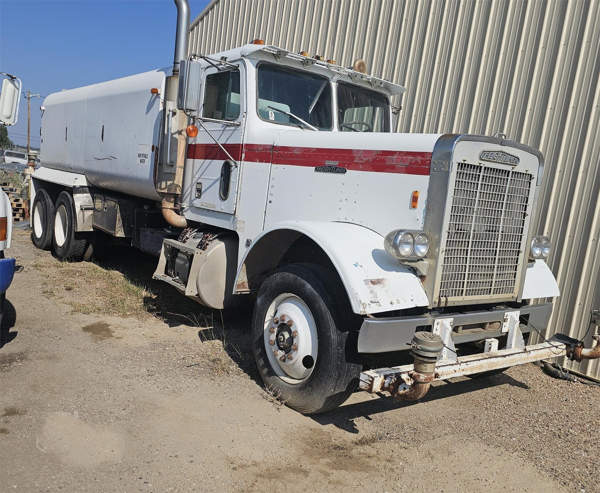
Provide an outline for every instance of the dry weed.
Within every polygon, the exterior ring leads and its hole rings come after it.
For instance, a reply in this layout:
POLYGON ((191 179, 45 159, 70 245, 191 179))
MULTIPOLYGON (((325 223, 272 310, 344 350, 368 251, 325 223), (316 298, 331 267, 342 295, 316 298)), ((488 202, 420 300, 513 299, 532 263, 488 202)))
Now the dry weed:
POLYGON ((261 395, 264 399, 273 404, 278 411, 280 411, 282 407, 286 404, 287 400, 282 398, 282 392, 274 389, 271 385, 262 389, 265 391, 261 395))

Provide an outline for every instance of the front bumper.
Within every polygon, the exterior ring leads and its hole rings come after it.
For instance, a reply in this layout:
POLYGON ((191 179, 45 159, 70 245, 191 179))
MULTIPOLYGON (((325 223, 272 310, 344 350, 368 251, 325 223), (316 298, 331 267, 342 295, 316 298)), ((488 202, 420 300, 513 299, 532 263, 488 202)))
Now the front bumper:
POLYGON ((16 262, 14 258, 2 258, 0 261, 0 294, 5 293, 11 284, 14 276, 16 262))
MULTIPOLYGON (((454 344, 458 344, 500 337, 506 332, 501 329, 506 318, 506 314, 515 310, 506 307, 497 309, 440 314, 434 312, 423 315, 402 317, 376 318, 366 318, 363 322, 359 333, 358 346, 359 353, 383 353, 410 349, 411 341, 415 332, 429 326, 433 327, 437 321, 451 319, 451 324, 453 328, 452 337, 454 344), (467 330, 462 330, 462 327, 471 327, 467 330)), ((526 320, 528 324, 522 324, 520 329, 523 334, 531 331, 531 327, 541 330, 547 328, 552 310, 552 303, 523 306, 519 309, 521 320, 526 320)))
POLYGON ((450 319, 441 319, 436 321, 432 333, 420 332, 413 341, 411 352, 414 358, 414 364, 395 367, 363 371, 360 376, 360 388, 373 393, 386 391, 396 398, 402 400, 419 400, 426 394, 433 381, 503 369, 545 359, 566 356, 577 361, 600 358, 600 335, 594 335, 594 344, 592 348, 584 348, 581 342, 559 334, 539 344, 526 346, 520 328, 520 311, 506 312, 503 329, 506 335, 506 349, 499 349, 499 340, 494 338, 486 338, 484 351, 478 354, 459 356, 451 338, 452 328, 450 319), (428 353, 426 342, 420 341, 436 341, 435 350, 440 352, 436 355, 428 353), (430 335, 426 339, 422 335, 430 335))

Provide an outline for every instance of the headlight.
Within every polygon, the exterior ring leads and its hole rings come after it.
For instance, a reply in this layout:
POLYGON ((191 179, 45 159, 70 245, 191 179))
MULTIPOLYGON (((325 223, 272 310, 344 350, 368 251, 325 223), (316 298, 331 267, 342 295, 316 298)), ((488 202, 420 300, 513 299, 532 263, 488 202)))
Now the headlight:
POLYGON ((550 239, 546 237, 543 237, 542 242, 542 258, 546 259, 548 257, 551 250, 552 246, 550 239))
POLYGON ((550 239, 544 236, 536 236, 532 238, 529 258, 532 260, 539 259, 546 259, 551 251, 551 243, 550 239))
POLYGON ((394 230, 387 235, 384 241, 384 248, 389 254, 401 260, 419 260, 427 254, 429 247, 429 240, 427 236, 420 231, 414 232, 403 230, 394 230))
POLYGON ((418 234, 414 241, 414 252, 416 256, 420 257, 424 257, 428 253, 429 245, 429 241, 428 237, 424 234, 418 234))

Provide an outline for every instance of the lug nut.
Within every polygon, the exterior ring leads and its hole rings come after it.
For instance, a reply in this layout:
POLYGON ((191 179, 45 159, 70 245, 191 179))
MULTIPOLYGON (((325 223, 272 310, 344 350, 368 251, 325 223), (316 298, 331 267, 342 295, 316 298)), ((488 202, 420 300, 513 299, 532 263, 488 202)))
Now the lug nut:
POLYGON ((280 321, 283 322, 285 322, 286 318, 285 314, 282 314, 280 317, 280 321))
POLYGON ((285 362, 286 359, 285 356, 282 356, 279 358, 281 362, 285 362))
POLYGON ((290 327, 294 326, 293 325, 293 321, 291 319, 287 321, 287 325, 290 327))
POLYGON ((271 333, 275 333, 276 329, 274 327, 270 327, 272 328, 269 328, 269 332, 271 333))
POLYGON ((292 335, 295 339, 298 335, 298 332, 297 331, 293 331, 292 334, 292 335))
POLYGON ((279 350, 274 350, 273 353, 274 356, 278 356, 279 352, 279 350))
POLYGON ((275 345, 275 340, 271 340, 273 339, 269 340, 269 344, 272 346, 275 345))
POLYGON ((279 319, 278 318, 274 318, 274 324, 278 324, 279 323, 279 319))
POLYGON ((298 345, 297 344, 293 344, 291 348, 293 351, 297 351, 298 347, 298 345))
POLYGON ((288 360, 292 360, 293 359, 293 355, 289 354, 288 353, 287 358, 288 360))

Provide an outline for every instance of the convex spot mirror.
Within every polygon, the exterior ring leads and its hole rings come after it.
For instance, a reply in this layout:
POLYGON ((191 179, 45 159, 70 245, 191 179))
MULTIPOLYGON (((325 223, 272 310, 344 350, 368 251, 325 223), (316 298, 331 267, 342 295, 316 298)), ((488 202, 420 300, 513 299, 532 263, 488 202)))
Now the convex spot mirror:
POLYGON ((18 119, 18 114, 21 90, 22 86, 20 79, 9 74, 4 73, 0 73, 2 77, 2 83, 0 97, 0 123, 9 126, 16 124, 18 119))
POLYGON ((194 60, 182 60, 180 63, 180 69, 178 93, 177 104, 178 109, 186 111, 193 115, 197 115, 200 104, 200 90, 202 70, 202 64, 194 60))

